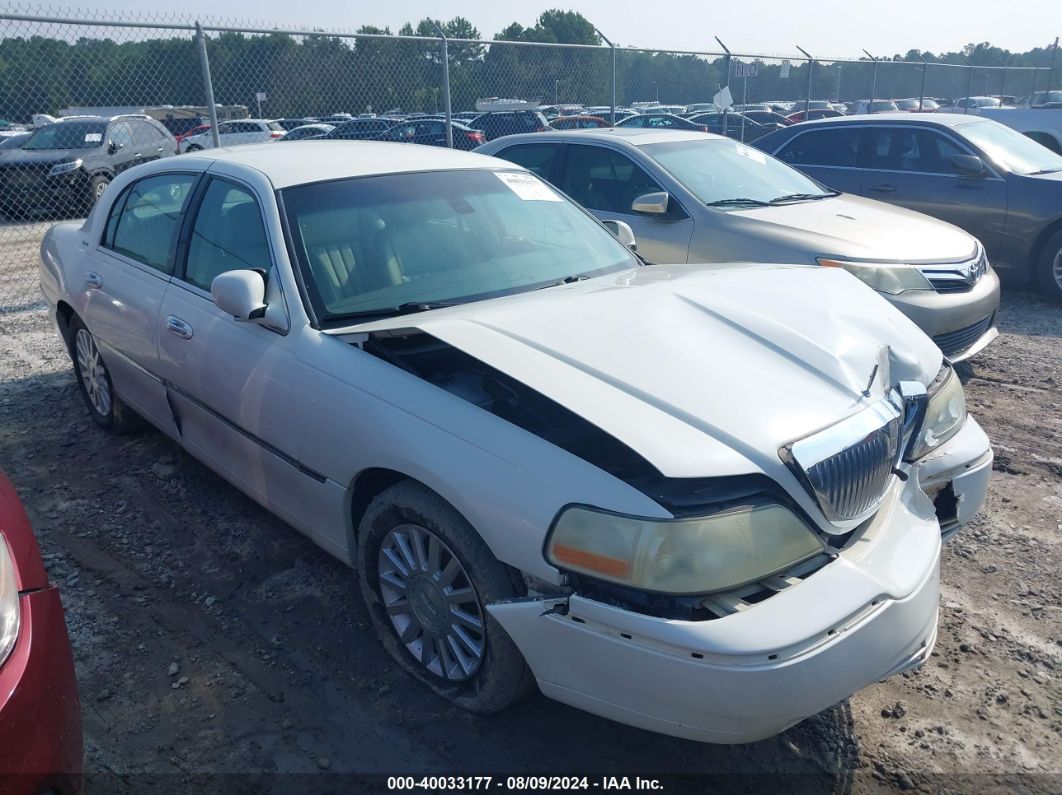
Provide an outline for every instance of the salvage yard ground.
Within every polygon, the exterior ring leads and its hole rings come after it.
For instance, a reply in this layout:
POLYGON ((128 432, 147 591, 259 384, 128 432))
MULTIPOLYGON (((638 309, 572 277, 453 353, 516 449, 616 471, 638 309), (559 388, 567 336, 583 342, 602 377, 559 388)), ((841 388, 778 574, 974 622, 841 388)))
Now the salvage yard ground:
MULTIPOLYGON (((373 636, 351 572, 151 430, 129 437, 108 436, 92 423, 77 392, 70 363, 43 309, 0 314, 0 465, 15 483, 34 524, 51 577, 61 587, 76 660, 85 726, 88 793, 196 790, 196 774, 291 772, 322 777, 302 782, 323 790, 332 774, 345 772, 611 774, 712 773, 732 789, 836 792, 890 790, 1059 792, 1062 781, 1062 310, 1031 296, 1004 293, 999 340, 962 370, 970 408, 995 443, 996 465, 986 509, 944 552, 939 641, 924 668, 878 684, 773 739, 745 747, 705 746, 647 733, 590 716, 537 696, 496 717, 473 717, 437 699, 396 669, 373 636)), ((226 792, 252 788, 247 779, 231 779, 226 792)))

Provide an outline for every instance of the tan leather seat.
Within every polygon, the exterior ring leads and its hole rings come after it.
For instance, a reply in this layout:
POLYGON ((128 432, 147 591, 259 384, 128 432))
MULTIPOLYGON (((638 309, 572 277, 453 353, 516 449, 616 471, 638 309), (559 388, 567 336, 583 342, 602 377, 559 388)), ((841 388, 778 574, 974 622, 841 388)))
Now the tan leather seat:
POLYGON ((305 223, 301 229, 311 269, 324 303, 328 305, 380 288, 401 283, 403 279, 397 259, 387 239, 385 223, 376 212, 365 210, 356 211, 356 220, 348 209, 341 214, 322 214, 305 223))

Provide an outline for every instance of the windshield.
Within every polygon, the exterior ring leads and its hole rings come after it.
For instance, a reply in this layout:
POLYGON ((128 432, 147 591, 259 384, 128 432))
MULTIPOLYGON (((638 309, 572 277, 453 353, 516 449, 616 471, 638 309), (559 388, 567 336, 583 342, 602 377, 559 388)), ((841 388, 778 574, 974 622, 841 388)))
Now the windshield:
POLYGON ((1049 91, 1041 91, 1034 93, 1031 99, 1030 104, 1034 105, 1050 103, 1062 103, 1062 91, 1054 90, 1049 91))
POLYGON ((54 150, 89 149, 102 146, 106 129, 106 122, 62 122, 39 128, 26 142, 22 148, 26 150, 54 150))
POLYGON ((956 128, 964 137, 988 155, 993 162, 1017 174, 1026 175, 1052 172, 1062 170, 1062 157, 1041 144, 1014 130, 995 121, 984 120, 962 125, 956 128))
POLYGON ((377 317, 446 304, 467 302, 549 286, 563 281, 636 267, 640 264, 634 254, 580 209, 529 172, 469 170, 353 178, 289 188, 281 192, 295 251, 316 312, 325 321, 377 317))
POLYGON ((780 199, 798 196, 809 199, 834 195, 800 172, 756 149, 728 139, 706 139, 643 146, 642 150, 656 161, 689 190, 707 205, 734 199, 747 199, 754 203, 766 203, 780 199))

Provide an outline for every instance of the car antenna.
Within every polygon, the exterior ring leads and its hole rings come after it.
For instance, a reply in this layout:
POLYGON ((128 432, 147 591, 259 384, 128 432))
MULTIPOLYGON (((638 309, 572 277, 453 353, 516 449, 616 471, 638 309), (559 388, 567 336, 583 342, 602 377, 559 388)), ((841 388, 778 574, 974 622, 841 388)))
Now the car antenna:
POLYGON ((879 364, 875 364, 870 376, 866 387, 862 393, 864 396, 869 398, 871 395, 871 387, 874 382, 879 368, 879 364))

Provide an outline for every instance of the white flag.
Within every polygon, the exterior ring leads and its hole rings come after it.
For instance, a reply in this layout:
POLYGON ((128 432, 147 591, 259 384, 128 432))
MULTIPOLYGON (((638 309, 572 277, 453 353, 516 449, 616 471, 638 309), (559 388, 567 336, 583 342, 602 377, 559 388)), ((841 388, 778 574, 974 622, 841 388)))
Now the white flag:
POLYGON ((724 86, 721 90, 717 92, 713 98, 714 104, 721 108, 728 108, 733 105, 733 98, 728 86, 724 86))

